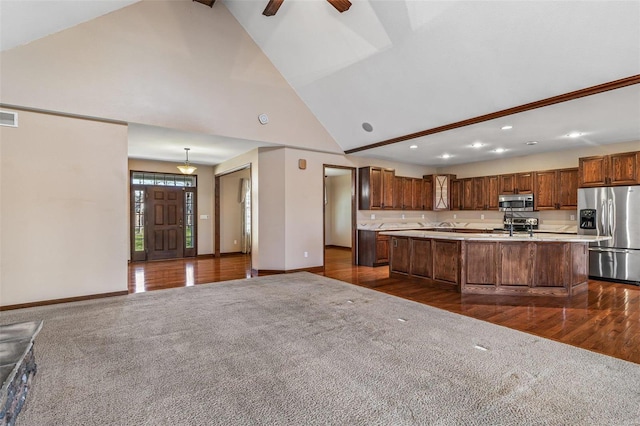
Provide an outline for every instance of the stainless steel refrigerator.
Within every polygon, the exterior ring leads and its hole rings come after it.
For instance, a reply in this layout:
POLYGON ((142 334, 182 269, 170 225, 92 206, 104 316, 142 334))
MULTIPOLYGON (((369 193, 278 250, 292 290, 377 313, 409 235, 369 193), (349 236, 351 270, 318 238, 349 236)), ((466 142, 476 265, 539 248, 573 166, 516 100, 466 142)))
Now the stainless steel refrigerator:
POLYGON ((640 285, 640 185, 634 186, 604 187, 600 188, 582 188, 578 190, 578 233, 585 235, 602 235, 611 236, 612 240, 591 243, 589 249, 589 276, 597 277, 640 285))

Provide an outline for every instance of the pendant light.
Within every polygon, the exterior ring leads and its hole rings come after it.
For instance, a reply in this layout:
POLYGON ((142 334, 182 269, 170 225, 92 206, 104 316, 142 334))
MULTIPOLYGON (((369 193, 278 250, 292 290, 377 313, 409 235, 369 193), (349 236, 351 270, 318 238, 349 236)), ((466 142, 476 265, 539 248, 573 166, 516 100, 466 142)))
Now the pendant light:
POLYGON ((193 174, 196 169, 197 168, 189 164, 188 151, 189 153, 190 148, 184 148, 186 152, 186 160, 184 165, 177 166, 178 169, 184 174, 189 175, 193 174))

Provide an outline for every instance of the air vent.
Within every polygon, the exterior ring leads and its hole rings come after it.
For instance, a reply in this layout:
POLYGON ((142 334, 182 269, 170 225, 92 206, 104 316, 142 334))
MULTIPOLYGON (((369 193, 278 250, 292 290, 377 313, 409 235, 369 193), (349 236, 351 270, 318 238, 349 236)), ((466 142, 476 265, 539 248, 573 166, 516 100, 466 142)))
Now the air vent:
POLYGON ((4 126, 13 127, 18 127, 18 116, 16 112, 0 111, 0 125, 4 126))

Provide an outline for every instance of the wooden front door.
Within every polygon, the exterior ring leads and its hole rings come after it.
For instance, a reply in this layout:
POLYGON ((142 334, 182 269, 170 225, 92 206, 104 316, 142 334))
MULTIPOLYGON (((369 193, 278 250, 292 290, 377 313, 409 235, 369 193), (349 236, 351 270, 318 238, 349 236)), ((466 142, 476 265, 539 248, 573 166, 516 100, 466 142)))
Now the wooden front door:
POLYGON ((181 188, 159 187, 155 186, 147 188, 149 192, 148 199, 148 209, 149 215, 148 222, 148 260, 176 258, 184 257, 184 237, 183 228, 184 206, 184 192, 181 188))

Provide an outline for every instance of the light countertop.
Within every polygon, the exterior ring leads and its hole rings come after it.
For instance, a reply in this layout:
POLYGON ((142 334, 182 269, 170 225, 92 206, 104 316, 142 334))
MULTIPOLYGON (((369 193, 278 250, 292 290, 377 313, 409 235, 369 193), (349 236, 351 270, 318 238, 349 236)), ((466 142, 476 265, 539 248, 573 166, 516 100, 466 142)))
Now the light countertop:
MULTIPOLYGON (((491 222, 419 222, 380 222, 358 223, 357 230, 382 231, 419 230, 432 230, 436 229, 449 230, 466 230, 491 231, 498 228, 503 229, 503 223, 491 222)), ((576 234, 576 225, 547 225, 541 224, 538 229, 533 231, 536 233, 576 234)))
POLYGON ((528 233, 519 233, 509 236, 509 234, 501 233, 458 233, 435 231, 411 230, 405 230, 403 231, 385 231, 380 233, 383 235, 419 238, 432 238, 452 240, 477 241, 525 241, 548 242, 589 242, 605 241, 611 239, 611 237, 569 234, 555 233, 534 233, 531 238, 528 233))

